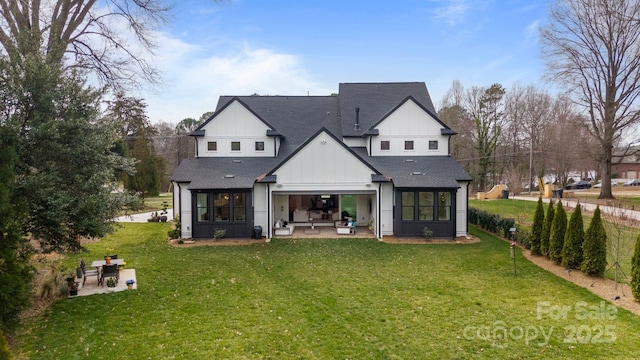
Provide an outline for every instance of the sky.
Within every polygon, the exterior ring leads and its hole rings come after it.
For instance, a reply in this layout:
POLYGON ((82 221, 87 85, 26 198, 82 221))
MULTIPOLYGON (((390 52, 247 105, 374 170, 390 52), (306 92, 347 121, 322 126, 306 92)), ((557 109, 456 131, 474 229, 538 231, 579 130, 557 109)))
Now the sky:
POLYGON ((176 0, 169 24, 160 28, 156 36, 157 47, 152 63, 162 72, 164 84, 153 91, 142 90, 135 95, 146 101, 150 121, 176 123, 185 118, 198 118, 205 112, 214 110, 220 95, 328 95, 338 92, 339 82, 425 82, 436 108, 454 80, 459 80, 465 87, 484 86, 499 83, 508 88, 517 83, 547 88, 542 79, 545 66, 540 54, 538 27, 547 21, 549 0, 384 0, 228 0, 220 4, 212 0, 176 0))

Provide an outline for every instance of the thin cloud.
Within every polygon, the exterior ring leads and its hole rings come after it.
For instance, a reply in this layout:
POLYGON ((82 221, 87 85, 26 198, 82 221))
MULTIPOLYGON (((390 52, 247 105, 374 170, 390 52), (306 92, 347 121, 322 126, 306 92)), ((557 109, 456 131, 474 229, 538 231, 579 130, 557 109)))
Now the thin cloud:
POLYGON ((152 122, 163 121, 175 123, 187 117, 197 118, 203 113, 214 109, 220 95, 249 95, 256 93, 263 95, 304 95, 308 93, 327 95, 337 90, 324 87, 314 81, 303 66, 298 56, 279 52, 273 49, 252 47, 244 43, 238 50, 216 55, 204 54, 202 48, 184 43, 176 39, 162 42, 167 48, 161 53, 172 54, 158 63, 165 74, 172 73, 171 78, 165 78, 167 84, 158 93, 145 99, 149 107, 149 117, 152 122))
POLYGON ((463 22, 467 13, 471 10, 471 6, 467 0, 448 0, 444 1, 438 1, 436 2, 442 5, 434 9, 434 16, 433 18, 444 22, 452 26, 455 26, 463 22))

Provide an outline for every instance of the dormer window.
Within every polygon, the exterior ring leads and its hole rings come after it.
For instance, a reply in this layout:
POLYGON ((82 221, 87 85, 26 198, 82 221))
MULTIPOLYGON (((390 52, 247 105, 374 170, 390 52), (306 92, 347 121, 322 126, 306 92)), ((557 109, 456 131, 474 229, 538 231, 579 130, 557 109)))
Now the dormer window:
POLYGON ((231 151, 239 151, 241 150, 240 143, 239 141, 232 141, 231 144, 231 151))
POLYGON ((414 150, 414 141, 405 141, 404 144, 405 144, 404 147, 405 150, 414 150))
POLYGON ((390 150, 390 141, 386 140, 382 140, 380 143, 380 150, 390 150))
POLYGON ((209 141, 207 145, 207 147, 208 151, 217 151, 217 142, 215 141, 209 141))
POLYGON ((438 150, 438 141, 436 140, 430 140, 428 144, 429 148, 429 150, 438 150))

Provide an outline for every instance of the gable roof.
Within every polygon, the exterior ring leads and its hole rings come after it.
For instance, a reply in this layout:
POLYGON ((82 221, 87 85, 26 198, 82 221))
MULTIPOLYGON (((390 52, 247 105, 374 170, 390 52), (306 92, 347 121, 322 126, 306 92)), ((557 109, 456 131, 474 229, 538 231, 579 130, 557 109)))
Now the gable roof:
POLYGON ((441 131, 442 135, 453 135, 456 133, 452 130, 437 117, 437 115, 424 106, 419 102, 412 96, 409 96, 391 109, 385 114, 376 122, 368 129, 367 133, 376 132, 373 128, 377 126, 381 123, 388 117, 391 115, 402 106, 409 101, 413 101, 416 105, 428 114, 437 122, 443 127, 441 131))
POLYGON ((433 116, 436 112, 424 82, 404 82, 400 83, 340 83, 339 88, 340 108, 342 131, 342 136, 349 137, 355 137, 362 136, 367 130, 381 119, 393 109, 410 96, 419 104, 429 111, 433 116), (356 108, 359 108, 359 118, 360 130, 354 130, 354 126, 356 122, 356 108))

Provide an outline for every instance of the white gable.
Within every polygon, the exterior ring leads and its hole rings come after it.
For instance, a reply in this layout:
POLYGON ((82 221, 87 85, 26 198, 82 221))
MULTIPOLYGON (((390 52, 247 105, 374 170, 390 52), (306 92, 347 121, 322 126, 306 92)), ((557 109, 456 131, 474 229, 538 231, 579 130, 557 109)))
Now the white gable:
POLYGON ((403 156, 412 155, 416 156, 433 155, 448 155, 448 137, 441 135, 442 124, 440 123, 411 99, 403 104, 376 126, 379 132, 379 136, 373 137, 370 152, 372 156, 403 156), (381 150, 381 141, 389 141, 389 150, 381 150), (413 150, 405 150, 405 141, 413 141, 413 150), (430 149, 430 142, 437 142, 437 149, 430 149))
POLYGON ((197 139, 198 143, 198 156, 202 157, 219 156, 274 156, 274 140, 265 135, 269 127, 238 101, 234 101, 219 113, 208 123, 203 128, 205 135, 197 139), (256 150, 256 142, 262 142, 265 150, 256 150), (232 150, 232 143, 239 143, 240 150, 232 150), (216 150, 210 150, 209 142, 215 142, 215 146, 216 150))
POLYGON ((332 137, 323 132, 309 142, 304 148, 299 151, 275 172, 279 186, 284 186, 283 190, 294 190, 309 189, 309 185, 313 184, 315 190, 345 189, 363 189, 371 184, 371 176, 374 171, 332 137))

